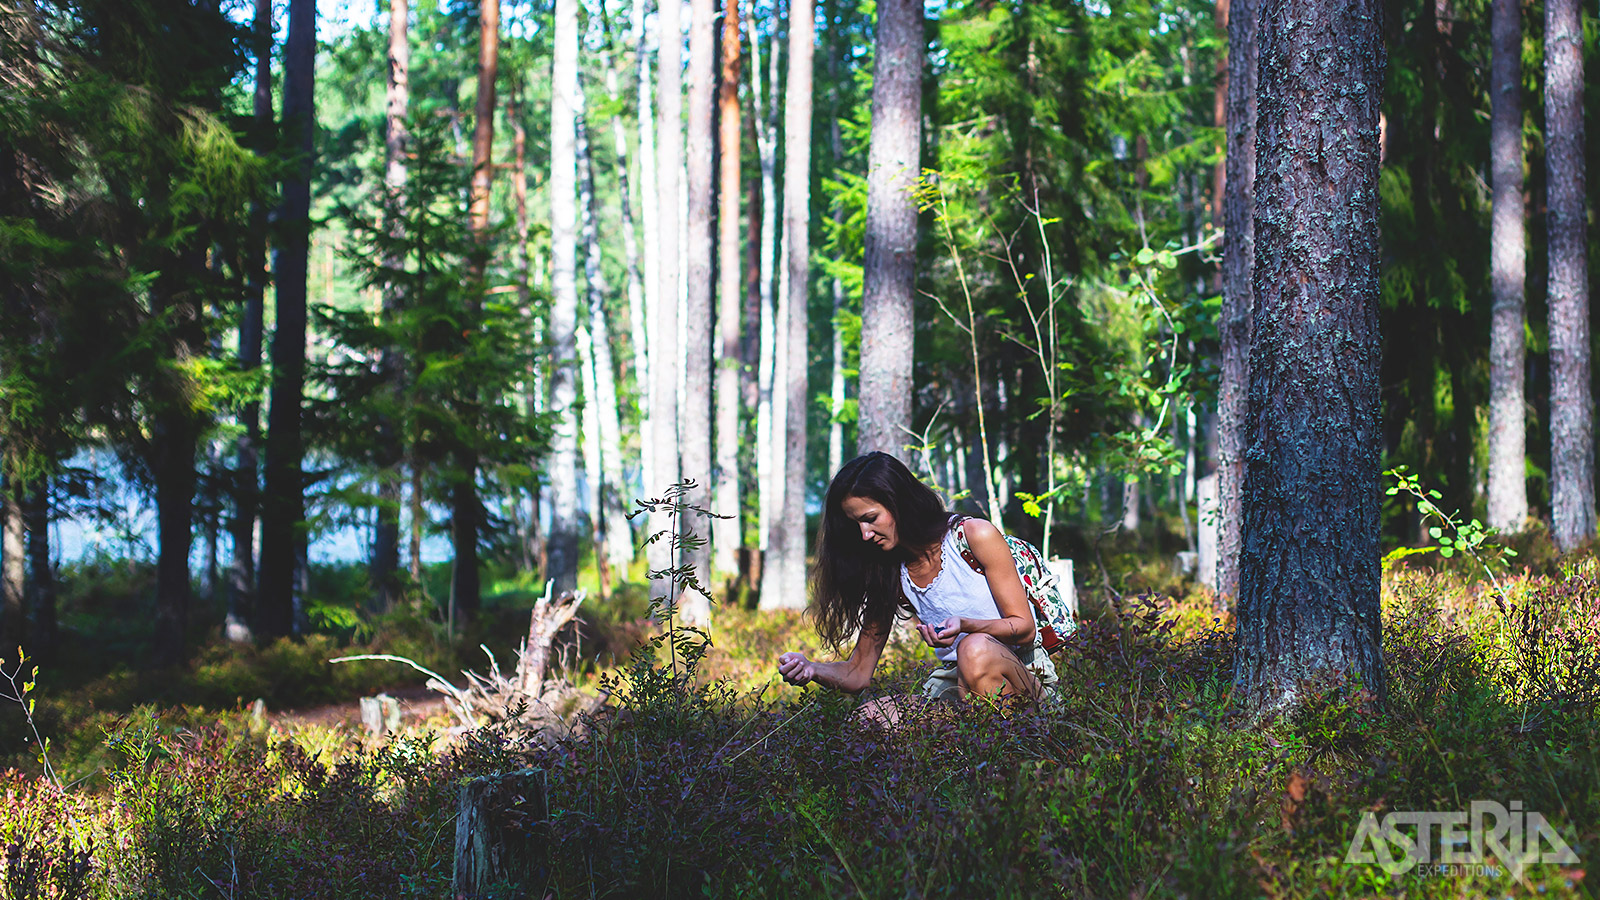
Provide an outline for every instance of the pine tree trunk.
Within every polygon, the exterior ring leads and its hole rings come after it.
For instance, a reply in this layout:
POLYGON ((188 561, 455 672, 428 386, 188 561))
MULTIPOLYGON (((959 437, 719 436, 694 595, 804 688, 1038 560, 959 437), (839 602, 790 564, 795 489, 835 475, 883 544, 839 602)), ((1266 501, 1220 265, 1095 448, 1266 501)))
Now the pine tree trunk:
POLYGON ((724 0, 718 94, 719 127, 718 150, 719 172, 717 342, 715 388, 716 420, 715 511, 726 518, 713 520, 714 571, 730 576, 738 571, 738 551, 743 541, 740 514, 741 483, 739 478, 741 333, 743 282, 740 264, 741 137, 742 127, 738 97, 741 57, 738 0, 724 0))
MULTIPOLYGON (((663 0, 659 10, 658 72, 659 106, 657 125, 657 229, 657 263, 659 275, 650 344, 656 351, 651 353, 652 421, 656 470, 645 492, 655 498, 679 480, 679 353, 683 345, 679 338, 680 260, 678 216, 683 165, 681 78, 681 0, 663 0)), ((650 570, 661 571, 677 564, 665 539, 650 544, 650 570)), ((670 531, 675 525, 667 511, 652 512, 648 528, 652 534, 670 531)), ((673 591, 671 579, 657 578, 652 581, 652 597, 665 597, 673 591)))
MULTIPOLYGON (((379 421, 378 506, 371 565, 372 599, 369 610, 384 613, 400 600, 402 592, 398 579, 400 548, 400 510, 402 502, 403 444, 397 424, 387 415, 379 421)), ((402 196, 407 178, 405 151, 407 138, 406 121, 409 98, 409 0, 390 0, 387 92, 386 97, 385 176, 389 237, 402 238, 405 228, 402 209, 402 196)), ((396 409, 403 390, 403 354, 397 347, 385 346, 380 353, 379 367, 386 387, 394 395, 396 409)), ((399 286, 392 281, 385 284, 383 299, 384 322, 393 323, 402 310, 403 300, 399 286)), ((385 260, 385 268, 398 272, 405 263, 397 254, 385 260)))
POLYGON ((597 225, 599 215, 590 147, 584 118, 580 115, 577 124, 577 159, 583 200, 581 208, 587 290, 587 330, 592 342, 592 386, 585 387, 586 406, 594 407, 596 448, 599 460, 594 489, 597 505, 593 508, 600 519, 595 529, 605 549, 604 559, 597 553, 597 564, 604 562, 611 569, 624 573, 633 556, 633 542, 625 504, 618 398, 610 327, 605 309, 605 299, 611 292, 601 264, 602 254, 597 225))
POLYGON ((1215 575, 1219 607, 1224 608, 1238 597, 1243 504, 1245 432, 1249 404, 1255 204, 1257 61, 1256 27, 1259 0, 1230 0, 1228 15, 1227 130, 1225 192, 1221 200, 1225 239, 1222 266, 1223 305, 1219 325, 1222 365, 1218 402, 1217 472, 1219 514, 1217 571, 1215 575))
POLYGON ((57 594, 53 568, 50 556, 49 531, 50 514, 49 481, 41 480, 30 490, 24 515, 28 542, 29 569, 28 601, 31 623, 27 631, 32 654, 43 660, 52 660, 57 648, 58 635, 57 594))
POLYGON ((1596 529, 1587 264, 1584 147, 1582 8, 1575 0, 1548 0, 1545 6, 1545 57, 1546 163, 1548 175, 1548 210, 1549 300, 1552 531, 1559 549, 1569 551, 1594 538, 1596 529))
POLYGON ((271 352, 273 371, 264 475, 257 631, 263 637, 287 636, 293 629, 298 537, 303 517, 303 498, 301 410, 305 372, 307 312, 307 284, 310 225, 310 182, 313 169, 315 33, 316 0, 290 0, 282 114, 286 142, 298 155, 297 165, 283 184, 283 206, 279 217, 280 235, 274 251, 276 320, 271 352))
POLYGON ((1491 323, 1487 517, 1490 527, 1506 531, 1521 531, 1528 513, 1525 471, 1525 256, 1521 75, 1522 30, 1520 5, 1514 0, 1494 0, 1491 12, 1491 127, 1490 170, 1493 193, 1490 242, 1493 307, 1491 323))
MULTIPOLYGON (((478 246, 469 274, 468 315, 474 320, 481 309, 481 290, 484 283, 490 235, 490 205, 494 168, 492 156, 499 46, 500 0, 481 0, 479 7, 479 48, 472 148, 472 175, 470 191, 469 224, 478 246)), ((475 445, 458 446, 451 494, 453 559, 451 597, 465 621, 476 615, 482 600, 477 540, 483 512, 476 484, 479 456, 475 445)), ((468 397, 464 417, 466 429, 476 430, 477 397, 468 397)))
POLYGON ((805 477, 807 453, 808 365, 808 294, 813 71, 814 9, 809 3, 794 5, 789 23, 790 58, 785 103, 785 226, 788 316, 784 325, 787 354, 784 390, 786 448, 782 514, 774 539, 779 563, 775 572, 782 605, 803 608, 807 601, 805 477))
POLYGON ((921 114, 921 77, 925 46, 922 4, 916 0, 879 0, 875 41, 871 138, 869 147, 867 217, 864 239, 862 323, 858 393, 859 410, 858 443, 862 452, 880 451, 900 455, 911 431, 911 393, 917 212, 913 190, 920 176, 921 114))
MULTIPOLYGON (((255 534, 259 497, 260 404, 254 399, 244 405, 239 416, 240 433, 233 483, 234 514, 230 524, 231 549, 224 637, 233 642, 249 642, 253 636, 249 625, 254 616, 256 591, 255 534)), ((238 330, 240 370, 248 372, 260 367, 264 327, 264 295, 269 276, 266 264, 267 211, 264 203, 256 203, 251 208, 246 255, 246 298, 238 330)), ((273 107, 271 94, 272 0, 255 0, 252 42, 255 62, 252 134, 253 145, 264 153, 273 143, 273 107)))
POLYGON ((1258 148, 1255 219, 1254 305, 1242 554, 1234 683, 1257 705, 1268 710, 1294 705, 1306 683, 1338 679, 1384 697, 1379 595, 1379 466, 1382 444, 1379 387, 1378 117, 1383 75, 1382 6, 1374 0, 1332 6, 1299 0, 1265 0, 1259 22, 1258 148))
POLYGON ((557 0, 553 36, 550 200, 551 204, 551 303, 550 326, 551 354, 550 411, 554 425, 551 438, 549 479, 552 514, 548 541, 549 573, 556 594, 576 589, 580 531, 577 484, 579 416, 577 392, 579 374, 576 341, 578 299, 576 277, 578 230, 577 123, 582 105, 578 75, 579 22, 577 0, 557 0))

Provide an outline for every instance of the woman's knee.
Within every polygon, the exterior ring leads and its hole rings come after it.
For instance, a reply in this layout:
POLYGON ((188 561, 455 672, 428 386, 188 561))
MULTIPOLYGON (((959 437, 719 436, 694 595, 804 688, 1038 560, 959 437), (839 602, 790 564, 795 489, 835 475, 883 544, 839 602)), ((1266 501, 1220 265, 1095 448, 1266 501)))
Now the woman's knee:
POLYGON ((963 685, 968 691, 989 692, 1004 686, 1007 666, 1016 660, 1010 649, 993 637, 985 634, 971 634, 962 639, 958 652, 957 664, 963 685))

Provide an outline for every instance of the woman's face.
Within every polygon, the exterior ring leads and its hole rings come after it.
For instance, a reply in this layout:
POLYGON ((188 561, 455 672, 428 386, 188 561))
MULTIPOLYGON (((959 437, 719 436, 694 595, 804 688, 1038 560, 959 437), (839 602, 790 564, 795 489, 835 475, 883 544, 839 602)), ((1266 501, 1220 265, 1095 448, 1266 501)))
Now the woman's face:
POLYGON ((845 516, 856 523, 862 540, 874 546, 881 551, 889 551, 899 546, 896 524, 892 515, 880 502, 864 497, 852 496, 846 498, 840 506, 845 516))

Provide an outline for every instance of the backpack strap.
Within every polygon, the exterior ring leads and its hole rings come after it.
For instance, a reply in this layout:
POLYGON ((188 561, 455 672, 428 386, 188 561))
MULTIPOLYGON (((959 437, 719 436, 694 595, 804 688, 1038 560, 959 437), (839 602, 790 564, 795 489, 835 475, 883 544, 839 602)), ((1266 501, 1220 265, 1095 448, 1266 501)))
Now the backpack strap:
POLYGON ((956 547, 960 555, 972 570, 979 574, 984 574, 985 570, 970 548, 969 543, 964 531, 964 523, 972 517, 957 515, 952 522, 951 529, 956 541, 956 547))

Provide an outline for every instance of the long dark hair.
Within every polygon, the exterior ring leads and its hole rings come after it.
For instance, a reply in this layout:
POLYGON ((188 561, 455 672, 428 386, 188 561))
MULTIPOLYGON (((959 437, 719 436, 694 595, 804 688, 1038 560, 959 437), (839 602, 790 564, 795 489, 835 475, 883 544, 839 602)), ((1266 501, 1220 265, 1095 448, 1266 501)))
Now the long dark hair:
POLYGON ((951 517, 939 495, 919 481, 899 459, 882 452, 872 452, 847 462, 833 478, 826 495, 816 549, 816 563, 812 575, 813 597, 812 616, 821 638, 835 648, 864 626, 889 627, 900 601, 900 566, 905 560, 942 541, 951 517), (877 502, 895 519, 898 549, 886 553, 862 541, 858 524, 843 513, 842 504, 848 497, 861 497, 877 502))

